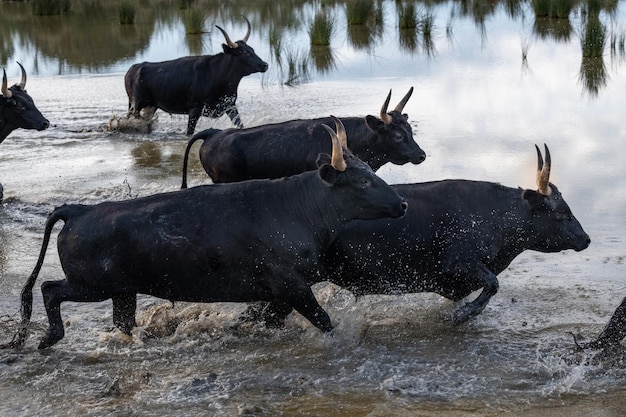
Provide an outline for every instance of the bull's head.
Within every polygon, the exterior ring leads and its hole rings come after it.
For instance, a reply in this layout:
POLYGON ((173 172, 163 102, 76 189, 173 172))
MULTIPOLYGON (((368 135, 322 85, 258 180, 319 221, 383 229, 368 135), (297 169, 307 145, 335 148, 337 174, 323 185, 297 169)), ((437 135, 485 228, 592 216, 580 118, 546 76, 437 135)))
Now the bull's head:
MULTIPOLYGON (((406 104, 413 93, 413 86, 405 95, 392 111, 388 111, 388 108, 391 96, 391 89, 380 111, 380 118, 370 115, 366 116, 366 125, 375 132, 380 139, 381 153, 386 153, 392 163, 400 165, 410 162, 416 164, 423 162, 426 157, 425 153, 414 140, 413 136, 412 129, 408 122, 408 115, 402 113, 406 104)), ((375 171, 380 166, 374 166, 375 171)))
POLYGON ((337 117, 331 116, 335 123, 337 133, 327 125, 323 125, 330 135, 333 145, 329 163, 327 163, 329 155, 321 155, 318 160, 319 174, 323 181, 330 186, 340 189, 345 193, 344 204, 350 207, 359 207, 359 212, 352 218, 365 219, 374 219, 384 217, 390 217, 395 218, 403 216, 406 212, 408 205, 405 200, 396 193, 389 185, 376 175, 369 165, 362 161, 347 149, 347 137, 344 125, 337 117))
POLYGON ((227 33, 224 29, 217 25, 216 26, 224 36, 226 43, 222 45, 225 54, 241 59, 242 64, 239 70, 246 75, 247 75, 257 72, 266 72, 268 68, 268 64, 259 57, 255 52, 253 48, 246 44, 251 32, 251 25, 248 19, 244 16, 242 16, 245 20, 247 24, 247 32, 241 41, 233 42, 227 33))
POLYGON ((27 78, 26 73, 22 65, 18 63, 22 71, 21 81, 9 88, 7 82, 6 71, 3 69, 3 75, 0 102, 0 107, 4 108, 4 112, 0 116, 0 143, 14 130, 18 128, 42 130, 48 128, 49 122, 36 107, 33 100, 26 92, 25 87, 27 78))
POLYGON ((551 167, 551 156, 548 148, 545 144, 545 162, 538 145, 536 149, 538 159, 536 177, 538 190, 524 190, 523 197, 530 205, 531 215, 531 238, 534 242, 529 249, 545 252, 556 252, 568 249, 579 251, 589 247, 590 239, 572 212, 555 185, 549 182, 551 167))

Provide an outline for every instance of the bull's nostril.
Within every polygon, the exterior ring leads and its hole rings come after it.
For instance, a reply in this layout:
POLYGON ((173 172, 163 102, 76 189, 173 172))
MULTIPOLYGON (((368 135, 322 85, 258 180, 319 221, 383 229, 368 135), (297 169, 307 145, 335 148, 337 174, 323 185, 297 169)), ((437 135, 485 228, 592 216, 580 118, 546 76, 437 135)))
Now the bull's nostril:
POLYGON ((408 209, 408 203, 405 201, 404 200, 401 204, 401 206, 402 210, 406 212, 408 209))

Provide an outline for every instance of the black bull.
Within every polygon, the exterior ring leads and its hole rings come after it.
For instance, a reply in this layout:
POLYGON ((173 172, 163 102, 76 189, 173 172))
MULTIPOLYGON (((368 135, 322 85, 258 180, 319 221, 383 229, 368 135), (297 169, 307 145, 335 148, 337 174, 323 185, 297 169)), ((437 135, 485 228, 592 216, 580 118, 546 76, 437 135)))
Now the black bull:
MULTIPOLYGON (((538 149, 538 191, 506 187, 496 183, 462 180, 452 180, 391 186, 408 201, 410 209, 404 217, 394 220, 355 221, 348 224, 323 255, 322 262, 329 281, 353 291, 355 295, 434 292, 456 302, 482 288, 480 295, 473 301, 457 309, 452 322, 459 324, 480 313, 499 288, 498 276, 522 251, 556 252, 569 249, 583 250, 590 244, 590 240, 555 186, 549 182, 550 157, 546 146, 546 166, 538 149)), ((260 310, 258 305, 251 308, 247 314, 256 318, 260 313, 270 325, 280 323, 290 310, 284 306, 275 305, 260 310)))
POLYGON ((267 71, 269 65, 258 57, 252 48, 246 43, 250 33, 250 24, 247 19, 248 31, 243 40, 233 42, 222 28, 218 27, 228 43, 223 45, 223 54, 185 57, 169 61, 153 63, 147 62, 132 65, 125 76, 125 86, 129 101, 128 116, 140 117, 140 112, 145 109, 145 117, 149 119, 157 108, 172 114, 188 114, 187 135, 193 134, 198 120, 201 115, 217 118, 226 113, 237 127, 243 127, 236 105, 237 89, 242 78, 253 73, 267 71))
MULTIPOLYGON (((319 257, 345 224, 352 220, 402 216, 407 210, 406 202, 365 164, 349 153, 342 154, 340 141, 335 134, 331 163, 321 163, 318 170, 279 180, 261 180, 231 184, 205 186, 126 201, 101 203, 97 205, 65 205, 53 211, 47 222, 41 251, 37 263, 22 292, 22 325, 11 346, 21 346, 24 342, 32 311, 32 289, 42 265, 53 226, 59 219, 65 222, 57 241, 59 256, 66 278, 59 281, 47 281, 42 284, 43 297, 50 327, 38 347, 49 347, 65 336, 59 305, 65 301, 92 302, 113 299, 113 323, 127 335, 135 325, 136 295, 140 293, 170 300, 206 302, 279 301, 298 311, 322 331, 331 331, 331 320, 315 299, 310 287, 318 278, 319 257)), ((337 123, 340 138, 346 135, 337 123)))
MULTIPOLYGON (((225 182, 233 182, 258 178, 278 178, 316 169, 317 154, 330 152, 330 145, 322 125, 332 123, 328 117, 319 119, 295 120, 244 129, 233 129, 223 130, 209 129, 198 133, 189 140, 184 156, 182 188, 187 188, 187 168, 189 152, 195 141, 204 140, 199 152, 202 165, 214 183, 225 182)), ((390 91, 380 111, 380 118, 373 116, 340 118, 347 131, 349 149, 375 171, 388 162, 400 165, 407 163, 419 164, 424 161, 426 155, 413 138, 412 129, 407 120, 408 116, 402 112, 413 91, 412 87, 392 111, 387 111, 391 95, 390 91)))
MULTIPOLYGON (((18 62, 22 73, 21 80, 18 84, 8 87, 6 73, 3 69, 3 74, 0 101, 0 144, 13 131, 19 128, 27 129, 46 130, 49 126, 49 122, 41 113, 35 105, 33 100, 28 94, 25 89, 27 78, 26 73, 22 65, 18 62)), ((2 200, 3 194, 3 188, 0 183, 0 201, 2 200)))

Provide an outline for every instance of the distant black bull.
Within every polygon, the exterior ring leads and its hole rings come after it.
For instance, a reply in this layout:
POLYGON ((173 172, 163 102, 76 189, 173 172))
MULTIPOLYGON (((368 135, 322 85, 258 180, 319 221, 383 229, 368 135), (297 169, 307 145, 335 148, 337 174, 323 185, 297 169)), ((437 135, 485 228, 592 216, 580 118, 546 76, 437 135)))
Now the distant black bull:
POLYGON ((149 119, 157 108, 172 114, 189 114, 187 135, 193 134, 200 115, 217 118, 226 113, 237 127, 243 127, 236 105, 237 89, 242 78, 253 73, 267 71, 269 65, 261 59, 247 43, 251 30, 250 22, 244 17, 248 26, 247 33, 241 41, 233 42, 222 27, 216 26, 222 33, 226 41, 223 47, 224 52, 216 55, 194 56, 186 57, 164 62, 151 63, 147 62, 133 65, 125 75, 125 86, 129 99, 129 107, 128 116, 140 117, 140 112, 144 109, 144 117, 149 119))
MULTIPOLYGON (((555 186, 548 182, 551 164, 547 146, 545 166, 538 147, 537 191, 506 187, 496 183, 462 180, 452 180, 392 186, 396 191, 407 199, 410 209, 403 218, 395 220, 354 221, 347 225, 323 255, 322 260, 329 281, 353 291, 355 295, 434 292, 456 302, 482 288, 480 295, 473 301, 459 308, 452 319, 457 325, 480 313, 499 288, 497 276, 523 251, 557 252, 568 249, 579 251, 588 247, 590 240, 555 186)), ((271 324, 279 323, 290 310, 284 306, 274 304, 262 313, 271 324)), ((258 305, 247 314, 259 315, 258 305)))
MULTIPOLYGON (((3 70, 3 75, 0 100, 0 144, 14 130, 20 128, 42 130, 49 128, 49 122, 41 113, 35 105, 33 100, 28 94, 25 89, 27 78, 26 73, 22 65, 18 62, 22 73, 21 80, 19 84, 8 87, 6 72, 7 71, 3 70)), ((3 188, 0 183, 0 201, 2 200, 3 192, 3 188)))
POLYGON ((47 222, 41 251, 37 263, 22 292, 22 325, 11 346, 21 346, 24 342, 32 311, 32 290, 42 265, 53 226, 59 220, 66 222, 58 237, 58 252, 66 278, 59 281, 47 281, 42 284, 43 297, 49 321, 49 329, 38 347, 47 348, 65 336, 59 306, 64 301, 91 302, 113 299, 113 323, 127 335, 135 325, 136 295, 140 293, 171 300, 204 302, 274 300, 294 308, 322 331, 331 331, 331 320, 314 298, 310 285, 317 280, 319 257, 345 224, 352 220, 403 216, 407 208, 406 202, 365 164, 348 152, 343 153, 341 141, 345 142, 345 132, 337 120, 338 136, 328 127, 333 143, 332 156, 322 154, 318 170, 279 180, 262 180, 230 184, 204 186, 120 202, 109 202, 96 205, 65 205, 53 211, 47 222))
MULTIPOLYGON (((332 123, 328 117, 319 119, 295 120, 240 130, 236 129, 219 130, 209 129, 198 133, 189 140, 184 156, 182 188, 187 188, 187 172, 188 156, 192 145, 198 140, 204 140, 199 152, 202 165, 214 183, 231 182, 260 178, 278 178, 316 169, 317 154, 330 152, 330 147, 322 124, 332 123)), ((347 131, 349 149, 375 171, 388 162, 400 165, 410 162, 416 164, 423 162, 426 156, 424 152, 414 140, 411 127, 407 121, 408 116, 401 113, 413 91, 412 87, 392 112, 387 111, 391 95, 391 90, 380 111, 380 119, 373 116, 340 118, 347 131)))

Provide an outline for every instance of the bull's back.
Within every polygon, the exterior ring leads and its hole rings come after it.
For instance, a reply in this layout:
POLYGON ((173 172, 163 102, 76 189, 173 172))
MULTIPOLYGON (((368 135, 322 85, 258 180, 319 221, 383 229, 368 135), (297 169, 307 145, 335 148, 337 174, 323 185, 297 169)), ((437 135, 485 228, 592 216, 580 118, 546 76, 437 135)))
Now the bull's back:
POLYGON ((332 147, 330 137, 321 125, 327 119, 316 119, 312 120, 296 120, 244 129, 228 129, 208 137, 200 148, 200 158, 204 168, 214 182, 234 182, 252 179, 281 178, 317 169, 316 161, 320 153, 330 154, 332 147))

